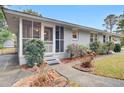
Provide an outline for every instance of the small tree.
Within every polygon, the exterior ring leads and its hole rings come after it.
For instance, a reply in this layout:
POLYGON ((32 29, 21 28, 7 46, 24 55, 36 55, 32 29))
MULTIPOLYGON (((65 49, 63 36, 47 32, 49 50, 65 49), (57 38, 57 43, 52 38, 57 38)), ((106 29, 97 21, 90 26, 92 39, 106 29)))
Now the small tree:
POLYGON ((43 63, 45 49, 44 44, 41 40, 32 39, 34 40, 30 40, 26 42, 24 49, 25 53, 25 57, 27 61, 27 65, 30 67, 32 67, 37 64, 38 65, 43 63))
POLYGON ((102 25, 106 27, 106 29, 108 29, 111 33, 113 30, 113 29, 117 22, 117 18, 119 17, 115 16, 117 15, 111 14, 107 16, 104 20, 105 23, 102 25))
POLYGON ((43 16, 41 14, 37 12, 32 10, 33 9, 25 9, 27 10, 23 10, 23 12, 34 15, 39 16, 43 16))
POLYGON ((122 20, 120 20, 117 25, 117 29, 119 29, 123 31, 124 29, 124 19, 122 20))

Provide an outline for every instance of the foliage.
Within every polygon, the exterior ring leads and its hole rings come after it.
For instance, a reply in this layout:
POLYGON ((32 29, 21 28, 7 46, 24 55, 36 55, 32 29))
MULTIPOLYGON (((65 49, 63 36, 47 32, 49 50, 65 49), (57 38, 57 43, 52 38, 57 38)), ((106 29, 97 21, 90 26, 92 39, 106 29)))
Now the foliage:
POLYGON ((95 52, 97 52, 99 47, 100 47, 100 42, 96 42, 98 41, 91 43, 90 42, 90 46, 89 44, 91 50, 95 52))
POLYGON ((110 50, 114 50, 115 44, 114 43, 109 41, 110 42, 106 42, 105 45, 108 49, 108 52, 110 50))
POLYGON ((86 53, 87 55, 87 51, 89 51, 89 49, 83 45, 79 44, 78 46, 79 54, 80 57, 85 55, 86 53))
POLYGON ((0 8, 0 32, 7 27, 5 25, 5 20, 2 10, 0 8))
POLYGON ((0 33, 0 44, 2 44, 7 40, 12 39, 12 34, 9 30, 8 32, 8 29, 3 29, 0 33))
POLYGON ((115 52, 120 52, 121 50, 121 45, 119 44, 115 44, 114 51, 115 52))
POLYGON ((90 44, 90 49, 95 52, 99 54, 108 54, 109 51, 114 49, 114 43, 112 42, 107 42, 103 44, 102 44, 99 42, 94 42, 90 44))
POLYGON ((2 10, 0 10, 0 48, 3 48, 3 44, 6 40, 11 39, 12 39, 12 34, 8 29, 6 23, 5 25, 5 20, 4 16, 2 12, 2 10))
POLYGON ((104 43, 102 46, 101 44, 97 51, 99 53, 97 54, 104 55, 108 53, 108 48, 104 43))
POLYGON ((25 9, 27 10, 23 10, 23 12, 34 15, 39 16, 43 16, 41 14, 37 12, 32 10, 33 9, 25 9))
POLYGON ((117 29, 121 29, 123 32, 124 28, 124 19, 123 19, 119 21, 117 25, 117 29))
POLYGON ((87 49, 85 46, 77 44, 71 44, 67 46, 67 51, 66 49, 67 52, 70 56, 70 58, 77 57, 79 57, 80 55, 80 57, 85 55, 87 52, 88 47, 87 49))
POLYGON ((121 37, 120 41, 121 39, 121 46, 124 46, 124 37, 121 37))
POLYGON ((3 44, 0 44, 0 49, 2 49, 4 47, 3 44))
POLYGON ((30 67, 33 67, 34 65, 38 65, 43 63, 45 49, 44 44, 41 40, 32 39, 34 40, 30 40, 26 42, 24 49, 25 53, 25 57, 27 61, 27 65, 30 67))
POLYGON ((105 24, 103 24, 106 28, 106 29, 110 30, 111 33, 113 29, 117 22, 117 18, 118 18, 116 15, 112 14, 108 15, 104 20, 105 24))

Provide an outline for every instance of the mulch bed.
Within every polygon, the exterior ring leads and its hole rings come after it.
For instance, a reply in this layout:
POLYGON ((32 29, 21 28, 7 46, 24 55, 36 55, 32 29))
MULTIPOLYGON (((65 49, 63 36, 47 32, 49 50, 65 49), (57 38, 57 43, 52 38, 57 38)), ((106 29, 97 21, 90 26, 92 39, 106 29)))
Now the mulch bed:
POLYGON ((41 69, 47 67, 48 67, 48 66, 47 62, 43 62, 43 64, 41 64, 36 67, 29 67, 25 64, 20 66, 21 70, 23 71, 36 72, 37 72, 37 69, 41 69))
MULTIPOLYGON (((78 62, 81 61, 81 60, 86 58, 86 56, 84 56, 82 57, 70 58, 66 58, 60 59, 61 62, 65 64, 68 63, 74 62, 78 62)), ((95 54, 95 57, 101 56, 97 54, 94 52, 90 52, 95 54)))
POLYGON ((75 58, 65 58, 60 60, 61 62, 65 64, 68 63, 80 61, 83 57, 79 57, 75 58))
POLYGON ((13 86, 14 87, 64 87, 68 86, 68 82, 69 82, 68 78, 67 78, 64 76, 60 74, 60 73, 53 69, 50 69, 47 63, 42 63, 44 64, 37 66, 32 67, 34 68, 30 68, 25 65, 23 65, 21 66, 21 70, 26 71, 28 71, 34 73, 34 74, 28 77, 23 78, 15 83, 13 86))
POLYGON ((50 69, 46 74, 42 75, 37 74, 32 76, 27 77, 20 80, 13 85, 13 87, 66 87, 68 84, 68 79, 67 78, 63 76, 59 73, 53 69, 50 69))
POLYGON ((74 68, 81 71, 87 72, 91 72, 93 70, 90 68, 85 68, 80 65, 82 64, 77 64, 71 67, 73 67, 74 68))

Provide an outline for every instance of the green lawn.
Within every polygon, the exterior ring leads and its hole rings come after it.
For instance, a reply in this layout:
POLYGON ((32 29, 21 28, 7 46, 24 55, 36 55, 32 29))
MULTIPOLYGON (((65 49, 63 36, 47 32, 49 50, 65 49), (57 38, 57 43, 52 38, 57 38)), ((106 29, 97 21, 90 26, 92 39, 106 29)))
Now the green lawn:
POLYGON ((124 54, 115 54, 117 55, 105 56, 105 57, 95 61, 94 64, 94 68, 92 73, 98 75, 109 77, 120 79, 124 79, 124 54))

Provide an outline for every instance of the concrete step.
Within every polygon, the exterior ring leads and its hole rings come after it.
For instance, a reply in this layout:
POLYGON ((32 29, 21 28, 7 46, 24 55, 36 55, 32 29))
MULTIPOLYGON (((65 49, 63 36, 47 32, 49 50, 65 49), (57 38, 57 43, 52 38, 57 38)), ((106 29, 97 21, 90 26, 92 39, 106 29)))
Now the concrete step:
POLYGON ((61 63, 60 62, 60 60, 58 59, 48 59, 50 60, 45 60, 47 61, 49 65, 53 65, 61 63))
POLYGON ((47 61, 49 65, 59 64, 60 62, 60 61, 56 56, 52 55, 49 55, 45 56, 45 58, 46 62, 47 61))

